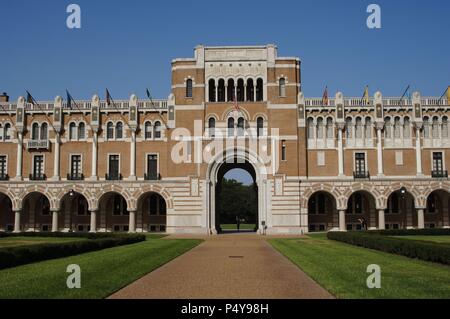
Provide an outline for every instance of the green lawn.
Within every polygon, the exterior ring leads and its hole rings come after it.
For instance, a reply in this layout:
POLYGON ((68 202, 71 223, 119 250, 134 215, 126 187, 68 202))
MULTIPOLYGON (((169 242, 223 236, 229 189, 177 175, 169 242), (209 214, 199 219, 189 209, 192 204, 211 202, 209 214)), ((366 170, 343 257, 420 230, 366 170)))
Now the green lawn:
POLYGON ((86 239, 82 238, 67 238, 45 237, 6 237, 4 238, 0 238, 0 248, 13 247, 28 245, 47 243, 55 243, 70 242, 84 240, 86 239))
POLYGON ((272 239, 268 241, 277 249, 322 286, 339 298, 450 298, 450 267, 386 253, 354 246, 334 241, 328 240, 325 234, 316 234, 303 239, 272 239), (369 275, 366 270, 369 264, 378 264, 381 268, 381 289, 367 289, 366 280, 369 275))
POLYGON ((64 299, 69 298, 104 298, 130 283, 198 245, 202 241, 185 239, 175 240, 159 239, 162 235, 148 235, 147 241, 130 245, 112 248, 71 257, 41 262, 0 271, 0 299, 13 298, 31 298, 35 299, 50 298, 64 299), (69 264, 78 264, 81 268, 81 289, 68 289, 66 285, 68 274, 66 270, 69 264))
POLYGON ((393 236, 396 238, 411 240, 415 240, 432 242, 439 243, 450 244, 450 236, 441 236, 428 235, 424 236, 393 236))
MULTIPOLYGON (((256 226, 255 224, 241 224, 240 226, 240 230, 254 230, 256 226)), ((237 230, 237 225, 235 224, 222 224, 221 227, 224 230, 237 230)))

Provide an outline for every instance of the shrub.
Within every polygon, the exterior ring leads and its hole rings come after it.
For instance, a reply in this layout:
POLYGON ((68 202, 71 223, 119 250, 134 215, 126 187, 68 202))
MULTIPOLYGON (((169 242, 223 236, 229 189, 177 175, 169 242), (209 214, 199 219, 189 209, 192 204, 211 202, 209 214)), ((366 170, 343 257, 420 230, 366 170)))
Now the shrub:
MULTIPOLYGON (((2 248, 0 250, 0 269, 8 268, 35 262, 71 256, 93 251, 96 251, 108 248, 136 243, 147 240, 145 235, 117 234, 119 235, 105 234, 81 234, 74 236, 76 234, 69 234, 72 236, 56 236, 56 234, 46 237, 84 237, 88 240, 59 243, 47 243, 23 246, 2 248)), ((39 234, 39 237, 43 237, 41 233, 27 233, 27 236, 32 237, 32 234, 39 234)), ((14 234, 10 237, 26 235, 24 234, 14 234)), ((51 235, 49 233, 45 235, 51 235)))
MULTIPOLYGON (((406 240, 399 238, 386 237, 389 236, 398 236, 399 233, 395 231, 384 231, 380 232, 374 231, 376 232, 329 232, 327 235, 328 239, 334 240, 354 245, 400 255, 412 258, 415 258, 427 261, 445 264, 450 264, 450 245, 430 242, 411 240, 406 240)), ((407 235, 424 235, 421 233, 408 231, 404 231, 400 234, 407 235)))

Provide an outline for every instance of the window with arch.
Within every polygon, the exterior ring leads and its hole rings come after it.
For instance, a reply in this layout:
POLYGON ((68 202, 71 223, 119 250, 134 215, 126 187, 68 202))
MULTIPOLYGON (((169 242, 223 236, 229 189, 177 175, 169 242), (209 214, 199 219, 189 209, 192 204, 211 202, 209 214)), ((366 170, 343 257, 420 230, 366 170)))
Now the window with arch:
POLYGON ((218 102, 225 102, 225 80, 223 79, 219 79, 218 84, 218 102))
POLYGON ((324 137, 324 127, 323 118, 319 117, 317 120, 317 138, 319 139, 323 139, 324 137))
POLYGON ((409 117, 405 117, 404 119, 403 130, 403 136, 406 140, 407 139, 411 138, 411 128, 410 121, 409 117))
POLYGON ((40 139, 43 140, 47 140, 48 138, 48 124, 46 123, 42 123, 40 131, 40 139))
POLYGON ((121 122, 117 122, 116 126, 116 130, 115 134, 116 134, 115 138, 118 139, 122 139, 123 137, 123 123, 121 122))
POLYGON ((314 122, 313 118, 308 118, 307 123, 308 138, 311 139, 313 139, 315 137, 314 128, 314 122))
POLYGON ((254 87, 254 83, 253 79, 248 79, 247 82, 247 101, 254 101, 254 95, 255 91, 254 87))
POLYGON ((208 133, 209 137, 215 137, 215 132, 216 122, 215 118, 211 117, 208 121, 208 133))
POLYGON ((423 122, 423 126, 424 138, 430 138, 430 128, 429 117, 424 117, 423 122))
POLYGON ((186 97, 188 98, 192 98, 193 96, 193 83, 192 79, 187 79, 186 84, 186 97))
POLYGON ((86 137, 86 129, 85 124, 84 122, 80 122, 78 128, 78 139, 81 140, 85 139, 86 137))
POLYGON ((439 138, 439 120, 437 116, 434 116, 432 122, 432 137, 435 138, 439 138))
POLYGON ((39 138, 39 125, 38 123, 34 123, 32 126, 32 140, 38 140, 39 138))
POLYGON ((279 96, 282 97, 286 97, 286 79, 284 78, 280 78, 279 81, 279 96))
POLYGON ((244 89, 245 91, 244 80, 242 79, 238 79, 237 84, 237 93, 236 91, 237 97, 237 101, 244 102, 244 89))
POLYGON ((395 117, 394 122, 394 138, 401 138, 401 122, 400 117, 395 117))
POLYGON ((69 125, 69 140, 76 140, 76 134, 77 132, 76 123, 72 122, 69 125))
POLYGON ((262 117, 258 117, 257 120, 257 137, 260 137, 264 135, 264 119, 262 117))
POLYGON ((259 78, 258 77, 256 84, 256 101, 263 101, 263 79, 259 78))
POLYGON ((391 121, 390 117, 386 117, 388 118, 385 118, 385 126, 384 130, 385 134, 385 138, 390 139, 392 138, 392 128, 391 121))
POLYGON ((232 102, 230 101, 234 101, 235 91, 235 84, 234 79, 229 79, 227 83, 227 101, 232 102))
POLYGON ((11 125, 10 123, 6 123, 3 130, 3 135, 4 141, 9 141, 11 138, 11 125))
POLYGON ((448 117, 444 116, 442 119, 442 125, 441 129, 442 133, 442 138, 448 138, 448 117))
POLYGON ((238 117, 237 130, 238 136, 244 136, 245 128, 245 122, 244 118, 240 117, 239 119, 238 117))
POLYGON ((234 118, 231 118, 231 116, 228 120, 227 126, 228 130, 228 136, 230 137, 234 136, 234 122, 235 124, 234 118))
POLYGON ((157 139, 161 139, 162 137, 162 129, 161 122, 157 121, 156 121, 154 125, 154 138, 157 139))
POLYGON ((209 103, 210 102, 215 102, 216 100, 216 90, 215 81, 214 79, 210 79, 208 83, 209 103))
POLYGON ((352 118, 347 118, 346 121, 346 137, 347 139, 351 139, 352 137, 352 129, 353 125, 352 118))
POLYGON ((368 138, 372 138, 372 121, 370 117, 368 117, 367 119, 366 117, 365 124, 365 137, 368 138))
POLYGON ((327 118, 326 131, 326 135, 327 139, 334 139, 334 135, 333 120, 332 118, 327 118))
POLYGON ((151 122, 147 122, 149 121, 145 122, 144 129, 144 136, 145 140, 149 140, 152 139, 152 126, 151 122))
POLYGON ((108 122, 107 125, 107 139, 110 140, 114 139, 114 124, 112 122, 108 122))
POLYGON ((363 135, 363 128, 362 121, 361 117, 357 117, 356 120, 356 130, 355 134, 357 139, 362 139, 363 135))

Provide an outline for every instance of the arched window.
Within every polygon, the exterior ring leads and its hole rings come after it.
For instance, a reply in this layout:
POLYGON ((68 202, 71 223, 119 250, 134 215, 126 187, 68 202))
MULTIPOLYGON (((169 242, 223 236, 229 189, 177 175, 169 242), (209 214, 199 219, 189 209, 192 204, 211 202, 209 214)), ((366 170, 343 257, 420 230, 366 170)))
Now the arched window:
POLYGON ((107 139, 109 140, 114 139, 114 127, 112 122, 108 122, 107 125, 107 139))
POLYGON ((395 117, 394 122, 394 138, 400 138, 401 136, 401 128, 400 117, 395 117))
POLYGON ((362 139, 363 134, 363 130, 362 119, 359 117, 357 117, 356 120, 356 132, 355 130, 356 138, 358 139, 362 139))
POLYGON ((48 127, 47 123, 43 123, 41 126, 40 135, 40 139, 43 140, 47 140, 48 138, 48 127))
POLYGON ((264 135, 264 119, 262 117, 258 117, 257 120, 257 136, 259 137, 264 135))
POLYGON ((372 123, 371 118, 367 117, 369 118, 366 118, 365 125, 365 136, 368 140, 368 138, 372 138, 372 123))
POLYGON ((423 124, 424 139, 425 138, 430 138, 430 126, 429 119, 428 117, 424 117, 423 124))
POLYGON ((32 126, 32 140, 38 140, 39 138, 39 127, 38 123, 34 123, 32 126))
POLYGON ((286 82, 285 78, 280 78, 279 81, 279 96, 281 97, 285 97, 286 95, 286 82))
POLYGON ((313 118, 308 118, 307 124, 308 136, 309 139, 313 139, 315 138, 314 129, 314 122, 313 118))
POLYGON ((390 139, 392 138, 392 129, 391 120, 388 116, 386 119, 385 117, 385 138, 390 139))
POLYGON ((11 139, 11 125, 10 123, 6 123, 4 129, 4 140, 7 141, 11 139))
POLYGON ((334 139, 334 134, 333 123, 333 119, 331 118, 327 118, 326 130, 327 134, 326 132, 327 139, 334 139))
POLYGON ((242 136, 244 135, 245 127, 245 122, 244 118, 240 117, 238 120, 237 128, 238 130, 238 136, 242 136))
POLYGON ((218 82, 218 102, 225 102, 225 81, 224 79, 220 79, 218 82))
POLYGON ((254 101, 254 83, 253 79, 248 79, 247 82, 247 101, 254 101))
POLYGON ((192 98, 193 96, 193 83, 192 79, 187 79, 186 84, 186 97, 188 98, 192 98))
POLYGON ((216 123, 215 118, 211 117, 208 122, 209 133, 209 137, 215 137, 215 127, 216 123))
POLYGON ((351 139, 352 137, 352 126, 353 128, 352 118, 347 118, 346 121, 346 137, 347 139, 351 139))
POLYGON ((228 130, 228 136, 230 137, 234 136, 234 118, 231 118, 231 116, 228 120, 228 126, 227 124, 228 130))
POLYGON ((234 79, 230 79, 228 80, 227 93, 227 101, 234 101, 235 89, 235 84, 234 79))
POLYGON ((118 139, 122 139, 123 137, 123 124, 122 122, 118 122, 116 125, 116 134, 115 138, 118 139))
POLYGON ((79 122, 78 131, 78 139, 81 140, 82 140, 86 138, 86 132, 85 125, 82 121, 80 124, 79 122))
POLYGON ((237 100, 241 102, 245 101, 244 100, 244 80, 242 79, 238 79, 237 84, 237 100))
POLYGON ((323 139, 324 135, 324 127, 323 118, 318 118, 317 121, 317 138, 319 139, 323 139))
POLYGON ((409 117, 405 117, 404 119, 403 130, 403 136, 405 139, 409 139, 411 136, 411 130, 409 117))
POLYGON ((208 88, 209 96, 209 102, 215 102, 216 100, 215 98, 216 94, 216 90, 215 81, 214 79, 210 79, 208 83, 209 89, 208 88))
POLYGON ((256 92, 256 101, 263 101, 263 80, 260 78, 257 79, 256 92))
POLYGON ((152 127, 151 122, 146 122, 145 125, 144 131, 145 139, 148 140, 152 138, 152 127))
POLYGON ((432 128, 433 139, 434 138, 439 138, 439 121, 438 117, 433 117, 432 128))
POLYGON ((154 135, 155 139, 161 139, 162 135, 162 131, 161 122, 157 121, 158 122, 155 122, 154 126, 155 132, 154 130, 154 135))
POLYGON ((77 132, 76 128, 76 124, 73 122, 72 121, 69 125, 69 140, 76 140, 76 132, 77 132))
POLYGON ((442 138, 448 138, 448 119, 445 115, 442 119, 442 129, 441 127, 442 134, 442 138))

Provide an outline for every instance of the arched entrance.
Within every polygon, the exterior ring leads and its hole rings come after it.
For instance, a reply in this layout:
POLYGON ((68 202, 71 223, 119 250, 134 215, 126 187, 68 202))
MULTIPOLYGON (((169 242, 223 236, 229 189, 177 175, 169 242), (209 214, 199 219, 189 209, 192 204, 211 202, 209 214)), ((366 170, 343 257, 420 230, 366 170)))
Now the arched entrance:
POLYGON ((137 224, 141 231, 156 232, 166 232, 167 220, 167 205, 165 199, 159 194, 155 192, 150 192, 142 195, 138 200, 138 207, 137 224))
POLYGON ((34 192, 29 194, 24 198, 23 203, 23 214, 21 218, 21 231, 41 231, 46 232, 51 231, 52 225, 52 215, 50 211, 50 203, 47 197, 39 192, 34 192))
POLYGON ((62 198, 61 203, 61 212, 58 218, 58 225, 64 226, 64 231, 75 232, 90 232, 90 213, 88 209, 88 203, 86 199, 82 194, 72 191, 71 191, 62 198))
POLYGON ((256 174, 252 165, 247 162, 241 163, 225 163, 220 167, 218 175, 218 182, 216 185, 216 229, 220 232, 230 232, 238 230, 237 225, 239 220, 239 231, 256 231, 258 223, 258 188, 256 182, 256 174), (245 175, 249 175, 250 181, 245 182, 245 175))
POLYGON ((15 218, 14 213, 12 210, 12 203, 10 199, 6 194, 0 193, 0 231, 12 232, 14 230, 14 226, 15 218))
POLYGON ((425 211, 424 218, 424 223, 425 228, 439 228, 448 227, 450 224, 450 217, 449 213, 450 197, 448 192, 443 190, 436 190, 429 195, 427 199, 427 207, 425 211))
POLYGON ((217 186, 226 172, 233 168, 242 168, 252 172, 251 175, 254 176, 255 186, 257 190, 257 222, 256 231, 261 234, 271 229, 272 223, 270 216, 267 212, 268 201, 268 187, 266 167, 256 154, 245 149, 228 149, 218 155, 211 162, 208 168, 207 172, 206 207, 207 209, 204 224, 209 234, 217 234, 220 229, 220 218, 217 218, 217 186))
POLYGON ((339 218, 336 207, 336 201, 334 197, 329 193, 324 191, 320 191, 315 193, 309 198, 308 205, 308 226, 309 232, 322 232, 331 230, 339 228, 339 218))
POLYGON ((412 228, 418 224, 417 214, 415 211, 414 197, 407 190, 403 188, 394 192, 389 196, 387 203, 387 208, 385 216, 386 229, 405 229, 412 228))
POLYGON ((378 223, 378 219, 376 211, 376 207, 375 198, 369 193, 365 191, 357 191, 351 195, 348 201, 346 213, 346 224, 347 230, 365 230, 377 228, 378 223), (364 222, 366 229, 364 227, 362 221, 364 222))
POLYGON ((101 197, 99 201, 100 225, 100 231, 113 232, 129 232, 129 213, 126 200, 121 194, 114 192, 108 192, 101 197))

